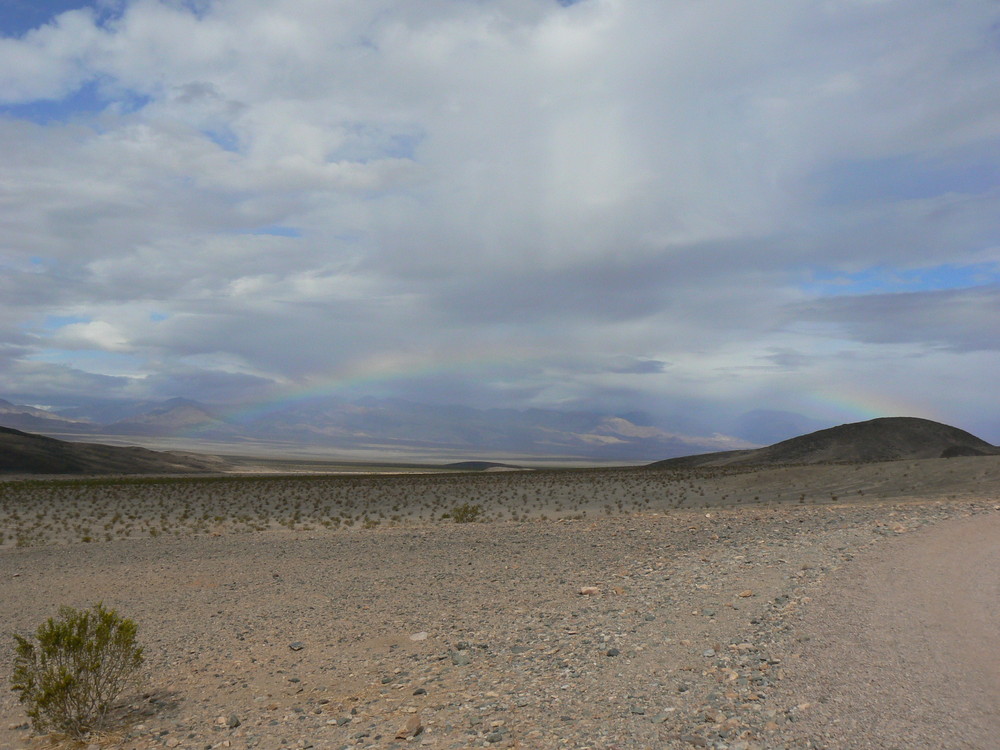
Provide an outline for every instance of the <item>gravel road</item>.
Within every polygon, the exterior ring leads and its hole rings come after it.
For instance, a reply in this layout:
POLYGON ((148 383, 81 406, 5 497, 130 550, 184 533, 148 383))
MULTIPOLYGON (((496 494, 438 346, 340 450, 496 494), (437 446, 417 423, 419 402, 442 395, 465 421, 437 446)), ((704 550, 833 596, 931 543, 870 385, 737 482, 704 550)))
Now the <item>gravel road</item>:
POLYGON ((950 521, 872 550, 829 578, 795 627, 810 638, 802 643, 800 664, 782 689, 812 704, 794 734, 815 739, 820 746, 848 748, 995 748, 1000 740, 1000 513, 989 516, 950 521))
MULTIPOLYGON (((84 607, 99 599, 138 621, 147 656, 144 691, 123 706, 125 729, 100 741, 113 748, 463 748, 776 748, 996 747, 997 725, 997 618, 1000 524, 995 498, 976 500, 689 510, 595 520, 510 522, 116 540, 107 543, 8 549, 0 552, 0 631, 29 633, 62 604, 84 607)), ((0 692, 0 748, 44 747, 46 738, 32 738, 12 692, 0 692)), ((2 649, 0 673, 9 674, 11 651, 2 649)))

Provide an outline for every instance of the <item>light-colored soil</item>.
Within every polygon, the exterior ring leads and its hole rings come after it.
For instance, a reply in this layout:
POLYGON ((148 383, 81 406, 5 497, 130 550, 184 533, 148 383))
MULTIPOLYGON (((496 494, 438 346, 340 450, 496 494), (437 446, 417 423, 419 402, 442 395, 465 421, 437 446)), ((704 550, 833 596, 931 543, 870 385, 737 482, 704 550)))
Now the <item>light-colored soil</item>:
MULTIPOLYGON (((145 694, 130 701, 126 730, 103 743, 116 748, 353 748, 414 747, 631 748, 984 747, 996 724, 975 719, 996 708, 995 676, 987 657, 996 652, 997 493, 974 495, 968 486, 959 500, 904 500, 714 509, 627 507, 618 515, 559 521, 420 522, 347 531, 322 528, 236 534, 224 523, 214 536, 196 533, 0 550, 0 630, 29 633, 62 604, 85 607, 99 599, 139 622, 147 656, 145 694), (954 572, 971 564, 987 571, 959 587, 954 572), (398 741, 395 734, 416 715, 421 733, 398 741), (961 612, 976 628, 955 627, 947 612, 961 612), (580 595, 583 586, 597 587, 598 595, 580 595)), ((12 692, 0 692, 0 748, 36 747, 12 692)), ((2 649, 0 673, 10 674, 11 651, 2 649)))
POLYGON ((1000 515, 996 514, 952 521, 871 551, 830 577, 795 627, 810 638, 801 642, 799 663, 783 689, 810 704, 795 729, 797 736, 819 738, 821 746, 851 748, 909 747, 929 749, 992 748, 1000 742, 1000 515))

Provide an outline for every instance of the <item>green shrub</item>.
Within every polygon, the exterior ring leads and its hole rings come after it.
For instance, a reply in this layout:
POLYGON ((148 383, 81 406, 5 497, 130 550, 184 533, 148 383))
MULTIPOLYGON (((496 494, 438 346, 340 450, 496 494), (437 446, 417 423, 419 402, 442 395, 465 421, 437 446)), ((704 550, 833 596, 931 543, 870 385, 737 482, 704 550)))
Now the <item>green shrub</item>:
POLYGON ((465 503, 452 509, 449 516, 457 523, 468 523, 476 521, 482 512, 482 507, 477 504, 465 503))
POLYGON ((38 628, 35 642, 16 634, 16 654, 11 682, 13 690, 18 693, 20 702, 25 704, 35 732, 57 731, 78 739, 104 728, 114 702, 130 684, 137 680, 142 661, 142 648, 136 645, 137 624, 98 603, 90 610, 79 610, 69 607, 60 608, 59 619, 50 618, 38 628))

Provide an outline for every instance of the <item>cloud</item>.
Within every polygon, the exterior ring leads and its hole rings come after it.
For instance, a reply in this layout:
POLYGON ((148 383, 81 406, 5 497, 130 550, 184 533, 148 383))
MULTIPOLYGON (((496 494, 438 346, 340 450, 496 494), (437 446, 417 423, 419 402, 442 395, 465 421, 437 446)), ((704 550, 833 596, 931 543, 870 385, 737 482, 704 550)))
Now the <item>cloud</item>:
POLYGON ((855 341, 874 344, 916 343, 934 349, 941 348, 960 352, 979 351, 1000 351, 996 322, 1000 317, 1000 284, 986 286, 938 291, 866 295, 861 297, 841 296, 813 302, 798 309, 795 316, 800 320, 826 323, 841 328, 842 335, 855 341))
MULTIPOLYGON (((850 381, 878 381, 893 357, 907 357, 908 367, 885 391, 925 395, 923 380, 954 358, 995 352, 996 266, 999 261, 1000 66, 996 11, 990 2, 835 2, 816 7, 786 0, 686 5, 616 0, 318 3, 307 0, 218 0, 210 4, 136 0, 57 14, 35 29, 0 41, 0 344, 0 391, 22 387, 27 364, 48 361, 47 389, 83 387, 87 370, 118 379, 86 387, 219 399, 354 377, 379 369, 381 392, 509 406, 590 404, 668 414, 809 406, 802 395, 850 365, 850 381), (49 316, 78 316, 80 321, 52 331, 43 326, 49 316), (925 287, 903 290, 892 281, 916 273, 925 287), (375 363, 402 362, 391 374, 375 363)), ((989 398, 978 379, 966 401, 989 398)))

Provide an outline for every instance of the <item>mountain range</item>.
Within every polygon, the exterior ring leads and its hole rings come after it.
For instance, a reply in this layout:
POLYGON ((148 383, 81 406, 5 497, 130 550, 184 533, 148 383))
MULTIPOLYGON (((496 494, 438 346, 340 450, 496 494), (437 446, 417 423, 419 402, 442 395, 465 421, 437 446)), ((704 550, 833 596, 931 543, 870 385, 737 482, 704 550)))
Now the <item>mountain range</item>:
POLYGON ((96 444, 64 441, 0 426, 0 473, 36 474, 171 474, 200 473, 223 470, 226 465, 224 461, 208 456, 171 452, 159 452, 137 447, 118 447, 96 444))
MULTIPOLYGON (((1000 449, 960 429, 920 418, 894 417, 842 425, 800 436, 758 449, 717 452, 658 461, 647 468, 671 470, 679 469, 746 466, 760 468, 775 466, 825 464, 856 464, 890 461, 1000 455, 1000 449)), ((69 442, 0 426, 0 473, 47 474, 157 474, 220 472, 235 469, 232 462, 222 457, 181 452, 158 452, 136 447, 122 448, 84 442, 69 442)), ((463 461, 444 465, 440 468, 470 471, 496 471, 523 468, 514 465, 487 461, 463 461)), ((164 413, 167 423, 182 422, 191 409, 181 409, 180 416, 164 413)), ((151 420, 144 417, 129 424, 145 424, 151 420)), ((37 415, 27 413, 28 417, 39 419, 37 415)))
POLYGON ((726 435, 694 436, 671 432, 653 425, 640 414, 616 415, 579 411, 492 409, 421 404, 401 399, 367 398, 351 401, 333 398, 286 405, 248 417, 233 418, 225 410, 180 397, 163 401, 95 402, 45 408, 0 400, 0 426, 76 440, 85 437, 128 437, 141 442, 143 438, 187 438, 201 445, 213 442, 230 446, 262 441, 274 444, 322 447, 328 449, 384 449, 402 453, 410 451, 462 457, 492 456, 559 457, 596 460, 639 461, 704 452, 753 447, 756 443, 726 435))

